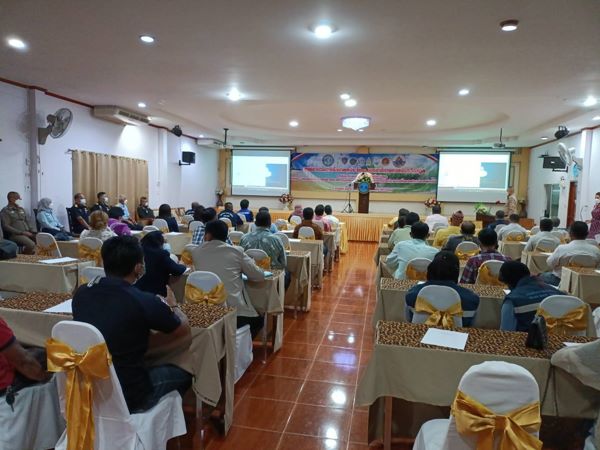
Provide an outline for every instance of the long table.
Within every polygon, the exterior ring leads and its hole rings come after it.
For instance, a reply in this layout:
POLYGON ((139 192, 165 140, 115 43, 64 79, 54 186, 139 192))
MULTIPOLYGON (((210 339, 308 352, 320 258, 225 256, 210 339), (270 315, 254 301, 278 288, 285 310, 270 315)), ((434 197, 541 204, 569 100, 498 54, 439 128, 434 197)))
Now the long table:
MULTIPOLYGON (((513 363, 526 368, 535 377, 540 389, 541 409, 542 414, 548 416, 593 419, 597 417, 600 392, 584 385, 568 373, 550 365, 551 355, 563 346, 564 337, 550 335, 548 348, 542 352, 524 347, 526 333, 464 328, 459 330, 469 334, 465 352, 419 344, 428 327, 424 325, 382 321, 378 323, 374 351, 357 388, 356 403, 361 406, 369 406, 369 442, 383 438, 385 450, 391 448, 392 431, 396 436, 414 437, 424 422, 430 419, 448 417, 448 408, 454 398, 461 376, 473 365, 492 360, 513 363)), ((579 337, 568 337, 572 342, 589 342, 591 338, 579 337)))
POLYGON ((311 280, 312 286, 318 287, 322 287, 324 266, 323 241, 317 240, 312 240, 290 239, 291 251, 309 251, 311 254, 311 280))
POLYGON ((291 282, 289 287, 285 293, 285 306, 306 311, 310 311, 312 290, 311 287, 311 251, 291 251, 287 253, 287 268, 291 276, 291 282))
POLYGON ((587 303, 594 304, 600 304, 600 273, 594 269, 586 268, 572 268, 562 267, 561 280, 559 289, 565 291, 587 303))
POLYGON ((533 251, 529 252, 527 251, 523 251, 521 257, 521 262, 527 266, 530 271, 531 275, 536 275, 551 271, 547 264, 547 260, 551 253, 545 252, 533 251))
POLYGON ((525 247, 527 242, 523 241, 519 242, 520 241, 511 242, 513 241, 499 241, 499 252, 506 256, 510 257, 513 260, 519 260, 525 247))

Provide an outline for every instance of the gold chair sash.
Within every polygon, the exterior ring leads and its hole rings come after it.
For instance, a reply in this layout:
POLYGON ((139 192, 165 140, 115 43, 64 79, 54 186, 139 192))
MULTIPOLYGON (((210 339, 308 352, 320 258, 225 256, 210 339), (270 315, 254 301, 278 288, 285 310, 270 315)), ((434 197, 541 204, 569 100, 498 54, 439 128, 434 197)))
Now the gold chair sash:
POLYGON ((519 234, 511 235, 509 234, 506 239, 507 242, 522 242, 524 239, 525 238, 523 234, 519 234))
POLYGON ((44 246, 40 244, 37 244, 36 249, 36 251, 37 255, 42 256, 53 256, 54 250, 55 252, 58 248, 57 243, 55 242, 51 242, 48 246, 44 246))
POLYGON ((67 344, 51 338, 46 342, 48 371, 53 372, 66 372, 66 402, 67 450, 93 449, 95 436, 93 410, 93 378, 107 379, 110 375, 111 358, 105 342, 90 347, 82 354, 76 352, 67 344))
POLYGON ((504 286, 504 283, 500 282, 498 278, 492 274, 490 270, 486 265, 482 265, 478 270, 478 274, 477 283, 480 284, 490 285, 497 286, 504 286))
POLYGON ((588 317, 587 316, 587 305, 583 305, 572 310, 560 317, 556 317, 551 315, 542 308, 538 308, 537 314, 544 317, 548 330, 554 333, 573 334, 573 332, 584 330, 587 328, 588 317))
POLYGON ((439 310, 432 305, 427 300, 422 297, 418 296, 415 305, 415 311, 419 313, 425 313, 429 314, 429 317, 424 324, 431 326, 442 326, 443 328, 450 329, 455 327, 454 320, 454 316, 462 317, 463 313, 460 301, 452 305, 447 309, 443 311, 439 310))
POLYGON ((181 262, 185 265, 190 267, 193 266, 193 258, 190 251, 186 250, 184 250, 181 255, 181 262))
POLYGON ((271 268, 271 258, 267 256, 268 257, 263 258, 259 260, 255 260, 256 265, 264 270, 270 270, 271 268))
POLYGON ((470 251, 462 251, 457 249, 455 252, 456 256, 462 261, 467 261, 470 257, 475 256, 481 251, 479 249, 475 249, 470 251))
POLYGON ((222 304, 226 300, 227 294, 223 283, 217 284, 214 288, 207 292, 189 283, 187 283, 185 287, 185 296, 186 300, 195 303, 204 303, 216 305, 222 304))
POLYGON ((79 258, 86 259, 91 259, 95 261, 97 266, 100 266, 102 262, 101 253, 101 247, 97 248, 98 249, 93 249, 85 245, 79 244, 78 247, 78 252, 79 258))
POLYGON ((427 279, 427 273, 418 271, 416 268, 411 265, 407 265, 406 270, 406 278, 409 280, 426 281, 427 279))
POLYGON ((536 402, 522 407, 503 415, 496 414, 479 402, 458 390, 451 410, 460 435, 477 435, 477 450, 488 450, 494 448, 494 435, 499 435, 499 445, 498 450, 542 450, 542 442, 525 429, 529 429, 533 432, 539 431, 541 424, 540 403, 536 402))
POLYGON ((299 235, 299 238, 302 240, 314 240, 316 239, 315 236, 305 236, 299 235))
POLYGON ((163 227, 159 229, 161 230, 160 231, 164 234, 169 233, 169 228, 167 227, 163 227))
POLYGON ((281 231, 287 230, 287 223, 278 223, 280 224, 276 224, 277 229, 280 231, 281 231))

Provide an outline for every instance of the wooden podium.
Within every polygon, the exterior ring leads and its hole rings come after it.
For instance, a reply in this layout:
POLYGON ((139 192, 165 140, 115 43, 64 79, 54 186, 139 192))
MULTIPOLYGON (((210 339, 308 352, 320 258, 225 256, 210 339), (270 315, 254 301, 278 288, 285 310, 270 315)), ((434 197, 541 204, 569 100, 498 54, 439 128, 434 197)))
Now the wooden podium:
POLYGON ((365 182, 361 182, 359 183, 354 183, 353 188, 359 191, 358 200, 358 213, 365 213, 365 214, 369 212, 369 202, 370 190, 374 190, 377 184, 365 182))

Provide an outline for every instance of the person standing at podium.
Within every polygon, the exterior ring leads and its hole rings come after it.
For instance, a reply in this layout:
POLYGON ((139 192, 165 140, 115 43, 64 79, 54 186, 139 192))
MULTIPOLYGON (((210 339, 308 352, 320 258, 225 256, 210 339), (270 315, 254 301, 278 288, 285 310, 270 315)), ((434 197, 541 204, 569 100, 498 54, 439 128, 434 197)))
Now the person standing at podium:
POLYGON ((515 197, 514 189, 511 185, 507 190, 507 199, 504 212, 506 217, 510 217, 510 215, 514 214, 518 214, 518 201, 516 195, 515 197))

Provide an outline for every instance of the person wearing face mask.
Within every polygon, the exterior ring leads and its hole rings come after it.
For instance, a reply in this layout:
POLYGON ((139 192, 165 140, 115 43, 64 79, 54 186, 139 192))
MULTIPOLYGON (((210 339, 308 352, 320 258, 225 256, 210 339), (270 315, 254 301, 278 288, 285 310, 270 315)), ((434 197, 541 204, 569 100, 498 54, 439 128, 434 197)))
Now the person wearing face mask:
POLYGON ((597 235, 600 235, 600 192, 595 193, 595 203, 591 213, 591 220, 588 222, 590 225, 588 237, 592 238, 596 238, 597 235))
POLYGON ((90 212, 94 212, 98 210, 99 210, 107 214, 110 208, 108 195, 104 192, 99 192, 97 195, 97 203, 93 205, 91 209, 90 208, 90 212))
POLYGON ((163 297, 140 290, 135 283, 144 275, 144 253, 137 238, 130 236, 118 236, 108 240, 103 244, 101 252, 106 276, 80 286, 73 296, 72 309, 74 320, 88 323, 96 327, 104 337, 130 413, 146 411, 158 403, 163 395, 176 390, 183 396, 191 385, 192 375, 178 366, 171 364, 149 366, 145 361, 146 352, 155 348, 175 345, 183 350, 191 343, 191 333, 187 317, 179 307, 171 290, 167 288, 167 296, 163 297))
POLYGON ((151 225, 155 217, 153 210, 149 208, 149 203, 147 197, 144 196, 140 198, 139 205, 136 212, 138 221, 145 225, 151 225))
POLYGON ((86 199, 83 193, 77 193, 74 197, 74 205, 70 208, 71 222, 71 232, 76 235, 80 235, 84 230, 90 230, 89 221, 89 212, 86 206, 86 199))
POLYGON ((25 211, 20 205, 21 198, 19 193, 11 191, 7 195, 8 205, 0 211, 1 224, 7 239, 11 240, 19 246, 23 247, 24 254, 35 254, 35 239, 36 227, 31 222, 25 211))
POLYGON ((36 218, 41 229, 41 232, 48 233, 54 236, 57 241, 68 241, 72 239, 71 235, 66 231, 64 227, 59 221, 53 209, 53 204, 51 199, 47 198, 42 198, 38 203, 38 210, 36 218))

